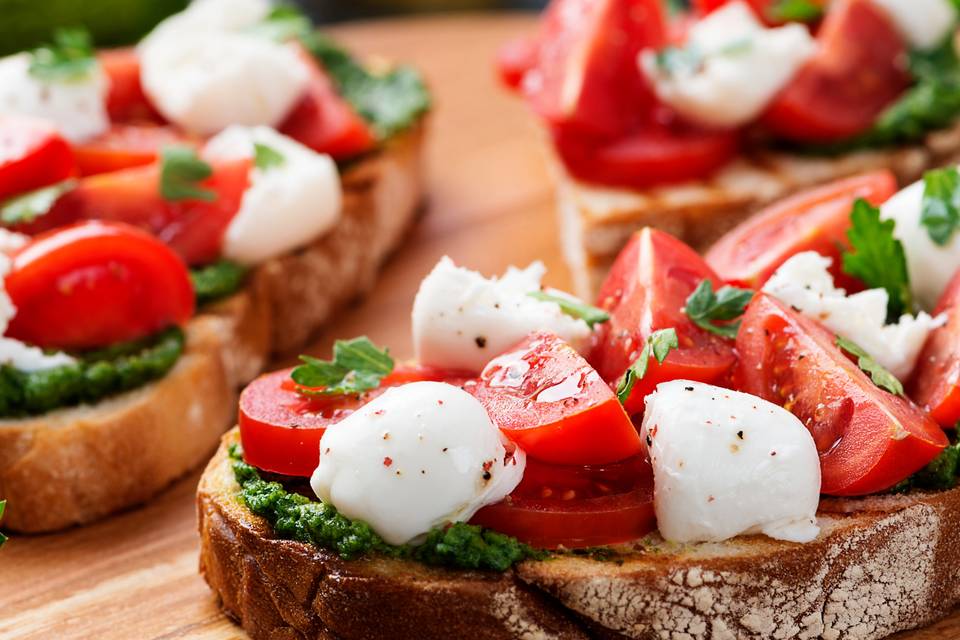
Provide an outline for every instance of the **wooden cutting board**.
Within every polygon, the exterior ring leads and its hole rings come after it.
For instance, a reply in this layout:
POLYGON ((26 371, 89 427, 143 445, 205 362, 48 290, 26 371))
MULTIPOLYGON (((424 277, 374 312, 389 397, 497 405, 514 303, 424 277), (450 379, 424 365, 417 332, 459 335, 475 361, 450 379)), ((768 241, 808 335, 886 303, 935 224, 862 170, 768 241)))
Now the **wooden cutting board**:
MULTIPOLYGON (((505 94, 496 84, 490 61, 499 42, 533 27, 528 16, 489 17, 479 15, 360 24, 334 29, 335 34, 358 51, 412 62, 424 70, 436 95, 436 113, 432 119, 429 145, 430 205, 427 216, 387 267, 377 287, 365 303, 343 313, 310 351, 327 356, 332 339, 367 334, 402 358, 410 356, 409 309, 419 281, 442 254, 486 273, 500 272, 509 264, 524 265, 539 258, 549 267, 548 284, 564 288, 569 284, 559 251, 550 187, 535 126, 519 101, 505 94)), ((56 535, 13 538, 0 553, 0 639, 25 638, 169 639, 180 638, 222 640, 246 636, 220 613, 198 572, 194 496, 199 471, 181 481, 149 505, 91 526, 56 535)), ((897 636, 897 640, 960 640, 960 613, 934 628, 897 636)))

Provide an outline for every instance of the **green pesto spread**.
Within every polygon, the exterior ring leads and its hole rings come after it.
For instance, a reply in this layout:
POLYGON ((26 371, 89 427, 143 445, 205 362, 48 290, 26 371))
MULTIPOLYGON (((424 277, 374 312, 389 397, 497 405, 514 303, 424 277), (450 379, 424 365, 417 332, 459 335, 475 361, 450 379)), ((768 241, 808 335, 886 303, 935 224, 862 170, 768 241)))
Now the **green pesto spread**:
POLYGON ((224 258, 214 263, 201 267, 191 268, 190 276, 194 289, 198 307, 227 297, 238 291, 243 284, 248 269, 224 258))
POLYGON ((94 403, 108 396, 136 388, 164 376, 174 365, 184 350, 185 336, 179 328, 174 327, 144 339, 129 342, 94 351, 75 354, 76 362, 38 371, 20 371, 8 365, 0 365, 0 417, 9 418, 40 414, 56 409, 86 403, 94 403))
POLYGON ((954 488, 960 481, 960 438, 955 431, 950 444, 931 462, 925 467, 894 487, 892 491, 896 493, 902 493, 913 489, 936 490, 948 490, 954 488))
POLYGON ((255 514, 265 518, 280 537, 314 545, 336 553, 345 560, 355 559, 367 553, 374 553, 393 558, 418 560, 426 564, 466 569, 480 569, 504 571, 523 559, 543 558, 546 554, 521 543, 517 539, 474 525, 458 523, 432 530, 422 545, 392 545, 385 542, 365 522, 350 519, 339 513, 335 507, 286 490, 280 482, 269 482, 262 479, 257 469, 243 461, 240 446, 231 445, 229 453, 236 481, 240 485, 239 500, 255 514))

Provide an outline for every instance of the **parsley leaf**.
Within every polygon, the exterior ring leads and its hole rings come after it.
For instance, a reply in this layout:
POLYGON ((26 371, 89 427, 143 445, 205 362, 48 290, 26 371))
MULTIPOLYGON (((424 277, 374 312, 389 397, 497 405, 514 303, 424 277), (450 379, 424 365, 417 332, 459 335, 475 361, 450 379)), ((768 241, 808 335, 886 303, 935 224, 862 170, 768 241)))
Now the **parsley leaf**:
POLYGON ((162 149, 162 157, 160 181, 160 191, 163 198, 169 201, 175 201, 191 199, 213 202, 218 198, 215 191, 198 186, 198 183, 212 176, 213 170, 209 164, 200 159, 194 149, 184 146, 168 146, 162 149))
POLYGON ((684 311, 694 324, 712 333, 728 338, 734 338, 740 326, 739 322, 726 322, 740 317, 743 313, 746 306, 751 300, 754 294, 752 290, 726 286, 722 287, 714 294, 710 280, 704 279, 687 299, 685 304, 684 311), (723 324, 715 324, 715 321, 725 322, 723 324))
POLYGON ((334 345, 332 361, 325 361, 305 355, 300 357, 305 364, 296 367, 291 374, 292 379, 301 387, 299 391, 307 395, 356 395, 378 387, 382 378, 393 370, 394 362, 387 352, 376 347, 365 335, 348 341, 338 340, 334 345))
POLYGON ((541 301, 556 303, 560 308, 563 313, 574 318, 581 319, 585 321, 592 330, 596 324, 608 321, 610 317, 608 313, 599 308, 592 306, 574 298, 562 295, 554 294, 544 291, 533 291, 526 295, 541 301))
POLYGON ((855 343, 841 336, 836 336, 836 345, 841 349, 857 357, 859 368, 870 376, 875 385, 895 395, 904 396, 904 391, 901 382, 891 373, 874 360, 868 353, 855 343))
POLYGON ((767 10, 767 16, 778 22, 812 22, 823 16, 823 6, 809 0, 775 0, 767 10))
POLYGON ((63 181, 10 199, 0 205, 0 221, 3 225, 10 226, 29 223, 48 213, 59 198, 65 193, 73 189, 77 184, 76 179, 68 179, 63 181))
POLYGON ((628 368, 619 381, 616 390, 617 396, 621 404, 625 404, 629 397, 637 381, 641 380, 645 377, 651 356, 655 358, 661 365, 671 350, 679 347, 678 338, 674 327, 653 332, 646 341, 636 361, 628 368))
POLYGON ((922 200, 920 224, 925 227, 929 236, 933 242, 941 246, 947 244, 960 225, 960 173, 955 166, 925 172, 923 177, 925 186, 922 200))
POLYGON ((884 288, 888 293, 887 319, 892 322, 911 309, 913 304, 905 255, 901 242, 894 237, 895 222, 891 220, 880 221, 880 210, 862 199, 857 199, 854 204, 851 214, 852 227, 846 233, 853 251, 844 251, 842 258, 843 272, 859 279, 869 288, 884 288))
MULTIPOLYGON (((5 509, 6 504, 6 500, 0 500, 0 519, 2 519, 5 509)), ((4 546, 2 545, 9 539, 1 531, 0 533, 0 547, 4 546)))
POLYGON ((71 28, 69 29, 59 29, 54 32, 53 43, 35 49, 32 53, 32 58, 29 68, 29 73, 40 80, 47 82, 62 81, 66 82, 82 80, 89 76, 96 64, 96 60, 90 34, 85 29, 71 28))
POLYGON ((925 467, 908 478, 896 485, 891 491, 895 493, 903 493, 915 488, 930 490, 947 490, 956 486, 960 477, 960 443, 954 431, 952 442, 932 461, 925 467))
POLYGON ((246 32, 280 42, 308 36, 313 28, 310 20, 298 7, 287 5, 279 5, 274 7, 262 21, 250 27, 246 32))
POLYGON ((265 171, 285 164, 286 159, 284 155, 278 151, 264 144, 258 143, 254 143, 254 163, 257 168, 265 171))

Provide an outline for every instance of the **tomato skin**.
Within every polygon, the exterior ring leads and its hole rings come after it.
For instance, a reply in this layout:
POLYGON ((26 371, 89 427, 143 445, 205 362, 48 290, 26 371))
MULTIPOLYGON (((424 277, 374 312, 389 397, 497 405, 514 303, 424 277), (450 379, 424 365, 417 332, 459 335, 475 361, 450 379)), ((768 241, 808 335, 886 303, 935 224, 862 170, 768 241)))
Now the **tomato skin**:
POLYGON ((302 45, 290 45, 295 47, 299 56, 309 69, 311 74, 304 97, 299 101, 278 129, 282 133, 294 139, 320 153, 326 153, 337 159, 346 159, 373 149, 376 145, 376 137, 368 124, 336 90, 332 80, 311 54, 302 45))
POLYGON ((663 8, 658 0, 553 0, 547 10, 542 25, 536 65, 529 72, 530 81, 524 83, 524 92, 532 108, 550 123, 568 130, 614 137, 626 131, 652 100, 652 94, 637 66, 637 57, 643 48, 660 48, 667 40, 667 28, 663 8))
POLYGON ((615 395, 598 374, 573 348, 553 333, 539 332, 532 334, 506 353, 496 358, 485 368, 476 384, 466 387, 484 406, 494 423, 531 458, 558 464, 600 464, 614 462, 640 453, 642 445, 639 435, 615 395))
POLYGON ((109 89, 107 97, 107 110, 112 122, 149 122, 156 123, 163 122, 163 119, 146 97, 141 84, 139 61, 135 47, 100 50, 97 54, 97 58, 105 74, 109 80, 109 89))
POLYGON ((74 152, 80 175, 85 176, 111 172, 138 166, 148 165, 157 161, 162 147, 170 145, 199 147, 199 141, 186 136, 170 127, 153 125, 113 124, 106 133, 93 139, 74 146, 74 152))
POLYGON ((600 290, 597 305, 610 313, 610 320, 598 326, 594 334, 594 344, 588 359, 608 383, 613 386, 635 360, 648 337, 656 330, 675 328, 680 347, 671 351, 662 364, 651 358, 645 377, 637 382, 625 406, 628 414, 642 413, 644 399, 659 383, 680 378, 719 385, 736 362, 732 342, 695 326, 682 310, 688 297, 704 279, 710 280, 715 289, 720 285, 717 276, 695 251, 677 239, 662 231, 646 228, 636 233, 617 258, 600 290))
POLYGON ((527 72, 536 65, 539 52, 539 43, 537 39, 529 36, 521 36, 505 43, 498 49, 496 59, 496 67, 499 79, 505 87, 514 90, 519 90, 527 72))
POLYGON ((737 379, 739 389, 786 407, 804 423, 812 434, 820 455, 822 482, 821 492, 828 495, 851 496, 875 493, 888 489, 929 463, 948 443, 943 431, 920 409, 910 401, 880 389, 835 344, 835 336, 817 323, 793 311, 769 295, 760 293, 747 308, 736 342, 740 360, 737 379))
POLYGON ((954 428, 960 420, 960 270, 951 279, 936 308, 933 315, 947 314, 947 323, 930 333, 918 359, 915 369, 907 386, 909 396, 929 413, 932 419, 945 428, 954 428))
POLYGON ((0 115, 0 201, 64 180, 75 174, 74 156, 69 144, 52 125, 39 119, 17 116, 0 115))
POLYGON ((529 459, 520 486, 503 501, 483 508, 477 512, 470 522, 510 535, 537 548, 577 548, 622 543, 636 540, 656 529, 653 501, 653 478, 649 463, 644 456, 636 456, 622 462, 610 465, 588 467, 569 467, 545 464, 529 459))
POLYGON ((668 125, 653 123, 639 127, 622 137, 608 140, 582 135, 559 128, 553 130, 554 147, 567 169, 573 177, 586 182, 611 186, 639 189, 703 178, 712 174, 727 163, 736 155, 739 145, 739 135, 733 131, 711 131, 680 124, 668 125))
POLYGON ((907 52, 905 44, 891 19, 870 0, 843 0, 832 5, 817 36, 818 50, 774 100, 762 118, 763 125, 773 134, 784 139, 805 143, 827 143, 840 141, 866 131, 875 121, 878 115, 910 85, 911 78, 903 63, 907 52))
POLYGON ((245 460, 250 464, 267 471, 293 476, 309 477, 319 463, 319 442, 327 426, 342 420, 390 387, 418 381, 441 381, 459 384, 465 380, 463 374, 417 365, 400 365, 381 381, 381 386, 360 396, 310 397, 300 393, 290 375, 292 367, 262 375, 249 384, 240 395, 238 420, 245 460))
POLYGON ((846 233, 850 226, 850 213, 855 200, 861 197, 877 207, 897 192, 896 177, 889 171, 883 170, 847 178, 800 192, 765 208, 720 238, 705 255, 705 259, 722 280, 743 287, 759 289, 787 259, 800 252, 815 251, 832 259, 831 271, 838 286, 853 291, 861 289, 861 284, 843 272, 841 252, 848 244, 846 233))
POLYGON ((172 251, 152 237, 127 225, 87 222, 57 230, 37 237, 13 254, 11 269, 5 279, 6 288, 17 310, 7 330, 8 336, 40 347, 62 349, 84 349, 100 347, 147 336, 172 325, 183 325, 194 314, 193 288, 185 265, 172 251))

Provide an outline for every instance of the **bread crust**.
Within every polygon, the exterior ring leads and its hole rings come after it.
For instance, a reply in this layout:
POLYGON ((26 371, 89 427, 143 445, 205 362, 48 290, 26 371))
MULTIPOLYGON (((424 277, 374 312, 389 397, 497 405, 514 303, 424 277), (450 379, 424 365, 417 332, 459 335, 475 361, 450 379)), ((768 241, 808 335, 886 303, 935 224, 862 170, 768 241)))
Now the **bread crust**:
POLYGON ((269 525, 240 504, 225 447, 239 439, 236 430, 229 433, 201 479, 198 494, 202 573, 226 613, 244 627, 253 640, 281 638, 486 638, 561 639, 604 638, 727 640, 785 638, 843 640, 875 640, 943 618, 960 602, 960 490, 862 499, 824 499, 819 516, 824 531, 816 541, 802 546, 759 537, 742 537, 723 543, 677 546, 652 537, 621 549, 622 563, 570 556, 547 561, 528 561, 503 574, 436 569, 410 562, 374 558, 347 562, 309 545, 275 538, 269 525))

